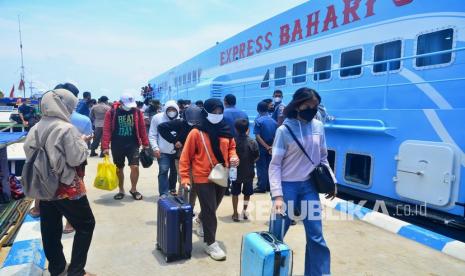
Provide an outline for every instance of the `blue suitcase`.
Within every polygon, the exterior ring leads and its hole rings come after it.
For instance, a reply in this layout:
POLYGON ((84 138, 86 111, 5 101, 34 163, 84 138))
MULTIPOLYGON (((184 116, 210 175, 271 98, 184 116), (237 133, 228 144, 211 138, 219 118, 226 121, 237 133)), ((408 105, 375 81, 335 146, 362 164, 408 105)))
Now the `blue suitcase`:
POLYGON ((158 200, 157 223, 157 241, 156 248, 164 254, 166 262, 170 262, 182 259, 188 259, 191 257, 192 245, 192 225, 193 211, 191 205, 180 197, 169 195, 171 196, 162 197, 158 200))
POLYGON ((283 276, 292 275, 292 252, 288 246, 268 232, 255 232, 247 234, 243 238, 241 252, 241 275, 246 276, 283 276))

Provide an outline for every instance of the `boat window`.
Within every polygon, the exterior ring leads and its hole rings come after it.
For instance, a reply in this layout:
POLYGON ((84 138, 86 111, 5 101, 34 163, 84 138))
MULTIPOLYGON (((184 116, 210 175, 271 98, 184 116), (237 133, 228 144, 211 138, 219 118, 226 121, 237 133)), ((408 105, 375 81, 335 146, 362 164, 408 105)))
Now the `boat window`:
POLYGON ((327 159, 330 166, 333 171, 334 173, 335 171, 335 166, 336 154, 335 150, 332 150, 328 149, 327 152, 328 154, 327 159))
POLYGON ((305 61, 301 61, 303 62, 300 62, 293 64, 293 69, 292 76, 293 74, 292 83, 301 83, 306 82, 306 78, 307 62, 305 61))
POLYGON ((182 76, 179 76, 178 81, 178 85, 181 86, 182 84, 182 76))
POLYGON ((366 155, 351 153, 346 154, 344 177, 346 181, 354 183, 368 186, 370 184, 371 172, 371 166, 372 164, 370 156, 366 155))
POLYGON ((314 59, 314 73, 315 73, 313 77, 314 81, 324 80, 332 78, 331 77, 331 71, 327 70, 331 70, 331 57, 330 55, 314 59), (321 71, 328 71, 329 72, 323 72, 321 71), (317 73, 321 72, 323 73, 317 73))
POLYGON ((201 71, 200 67, 197 71, 198 80, 200 81, 201 71))
POLYGON ((354 50, 353 50, 341 53, 341 64, 340 77, 345 78, 343 77, 347 77, 361 75, 362 69, 361 71, 361 66, 355 67, 348 69, 342 69, 342 68, 355 66, 357 65, 361 65, 362 61, 362 49, 356 49, 354 50))
POLYGON ((196 83, 197 81, 197 73, 195 70, 193 71, 192 72, 193 83, 196 83))
POLYGON ((269 70, 267 70, 265 75, 261 83, 261 88, 268 88, 269 86, 269 70))
POLYGON ((189 72, 188 75, 187 79, 187 83, 191 83, 191 72, 189 72))
POLYGON ((281 86, 286 84, 286 66, 279 66, 281 67, 276 67, 275 70, 274 76, 275 82, 275 86, 281 86))
POLYGON ((175 87, 179 86, 178 85, 178 79, 176 76, 174 80, 175 82, 175 87))
POLYGON ((187 77, 185 73, 183 76, 183 83, 185 86, 187 79, 187 77))
MULTIPOLYGON (((401 40, 393 41, 381 44, 375 46, 374 51, 374 62, 378 62, 382 61, 387 60, 397 59, 401 57, 401 44, 402 46, 401 40)), ((400 69, 400 63, 401 65, 400 59, 396 61, 392 61, 373 65, 373 72, 376 73, 384 72, 388 71, 388 63, 389 65, 389 71, 394 71, 400 69)))
MULTIPOLYGON (((447 29, 418 36, 417 43, 417 50, 416 54, 418 55, 448 50, 452 49, 453 41, 453 28, 447 29)), ((430 56, 420 57, 416 59, 416 66, 421 67, 434 65, 447 63, 451 62, 452 58, 452 53, 445 53, 441 54, 433 55, 430 56)))

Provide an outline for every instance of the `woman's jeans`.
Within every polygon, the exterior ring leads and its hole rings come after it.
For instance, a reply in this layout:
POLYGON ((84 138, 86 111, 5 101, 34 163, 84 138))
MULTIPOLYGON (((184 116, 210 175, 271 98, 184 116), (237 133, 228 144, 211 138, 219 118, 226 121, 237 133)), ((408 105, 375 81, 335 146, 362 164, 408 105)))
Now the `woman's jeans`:
POLYGON ((315 189, 314 185, 308 179, 307 181, 291 182, 282 182, 283 201, 286 204, 285 229, 284 235, 289 228, 291 219, 298 220, 302 220, 304 225, 306 236, 305 271, 305 275, 309 275, 313 276, 330 274, 330 251, 325 242, 322 231, 321 213, 321 205, 318 194, 315 189), (297 218, 294 214, 297 208, 300 214, 297 218))

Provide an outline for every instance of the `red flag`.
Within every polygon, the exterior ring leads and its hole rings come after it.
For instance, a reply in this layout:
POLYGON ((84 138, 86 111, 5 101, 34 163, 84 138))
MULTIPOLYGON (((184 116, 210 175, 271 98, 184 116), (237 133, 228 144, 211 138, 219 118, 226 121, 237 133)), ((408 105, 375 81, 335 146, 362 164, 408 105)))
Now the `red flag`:
POLYGON ((24 81, 25 80, 21 79, 18 87, 18 90, 24 90, 25 86, 24 88, 24 81))
POLYGON ((14 84, 10 92, 10 96, 8 97, 13 98, 14 98, 15 85, 14 87, 14 84))

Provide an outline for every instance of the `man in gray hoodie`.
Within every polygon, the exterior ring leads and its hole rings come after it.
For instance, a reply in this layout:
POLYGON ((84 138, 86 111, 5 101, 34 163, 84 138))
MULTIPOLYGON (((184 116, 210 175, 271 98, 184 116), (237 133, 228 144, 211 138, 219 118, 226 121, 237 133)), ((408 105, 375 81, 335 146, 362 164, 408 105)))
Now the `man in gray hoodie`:
POLYGON ((176 189, 177 175, 175 163, 176 153, 174 145, 163 138, 158 132, 158 125, 175 119, 179 117, 179 107, 175 101, 169 101, 165 103, 163 112, 156 114, 152 119, 149 132, 149 140, 155 156, 158 159, 159 169, 158 179, 159 191, 160 196, 168 194, 170 190, 175 193, 176 189))

